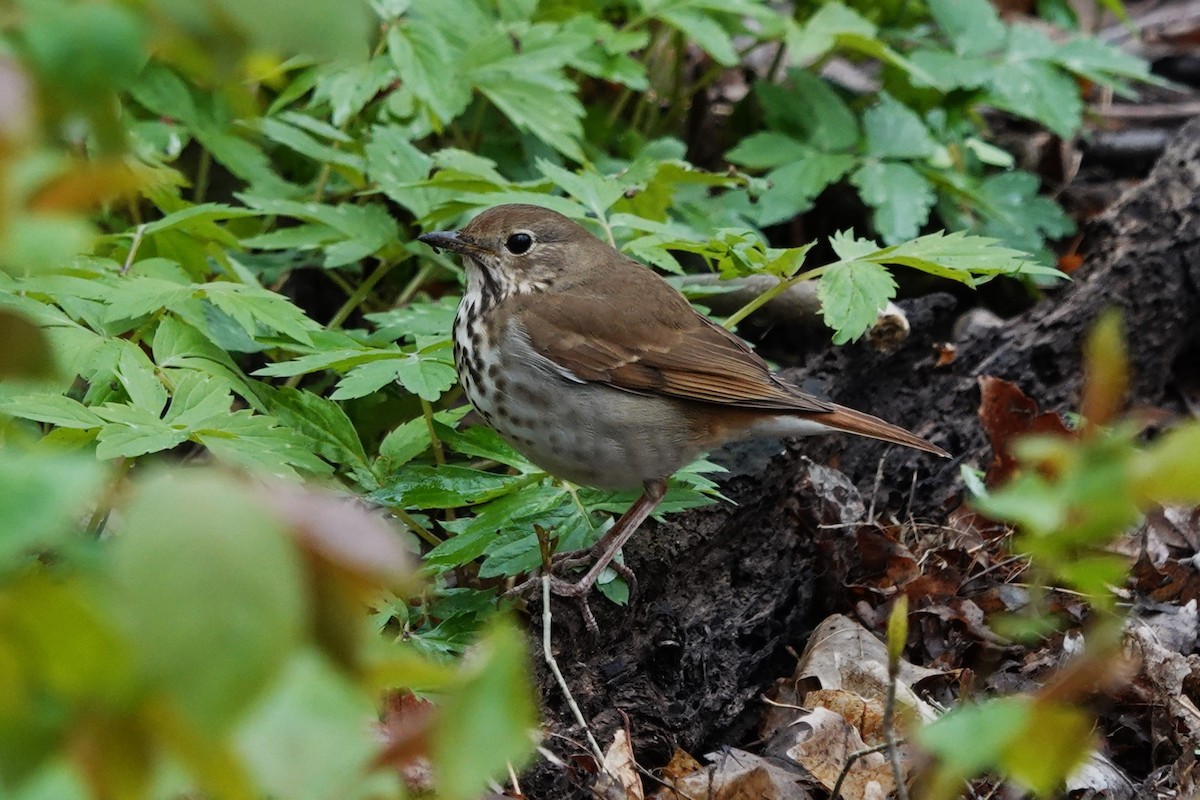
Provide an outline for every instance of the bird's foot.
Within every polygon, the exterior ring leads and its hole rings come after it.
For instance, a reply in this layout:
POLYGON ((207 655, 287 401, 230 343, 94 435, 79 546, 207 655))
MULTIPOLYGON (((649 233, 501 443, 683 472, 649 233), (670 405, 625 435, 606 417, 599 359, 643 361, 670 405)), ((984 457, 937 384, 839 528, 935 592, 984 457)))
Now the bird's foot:
POLYGON ((605 566, 612 568, 628 585, 631 599, 636 592, 637 582, 635 574, 626 564, 613 560, 602 566, 597 561, 605 555, 593 548, 558 554, 551 558, 549 568, 529 577, 504 593, 503 598, 529 597, 541 586, 543 571, 548 573, 551 595, 573 599, 580 607, 581 615, 589 631, 595 634, 599 629, 587 599, 605 566), (562 573, 586 566, 592 567, 575 582, 560 577, 562 573))

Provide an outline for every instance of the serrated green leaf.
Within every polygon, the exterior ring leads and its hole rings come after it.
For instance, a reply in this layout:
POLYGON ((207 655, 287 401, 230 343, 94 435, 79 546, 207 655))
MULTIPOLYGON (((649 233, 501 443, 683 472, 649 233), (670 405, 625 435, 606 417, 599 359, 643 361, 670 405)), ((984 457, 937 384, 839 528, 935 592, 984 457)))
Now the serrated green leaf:
POLYGON ((974 55, 992 52, 1002 47, 1005 42, 1007 31, 993 5, 985 0, 929 0, 929 8, 939 28, 950 40, 959 55, 974 55))
POLYGON ((260 325, 270 331, 277 332, 309 346, 313 342, 311 333, 321 327, 283 296, 258 287, 219 281, 203 285, 203 294, 215 306, 237 321, 249 336, 257 337, 260 325))
POLYGON ((167 391, 157 375, 155 366, 139 347, 125 340, 121 340, 117 377, 133 404, 156 417, 166 404, 167 391))
POLYGON ((398 354, 353 367, 339 383, 331 398, 337 400, 366 396, 393 382, 398 382, 407 390, 431 402, 436 400, 456 382, 457 376, 454 366, 441 359, 419 352, 397 353, 398 354))
POLYGON ((330 474, 333 469, 312 452, 314 442, 293 429, 281 425, 275 418, 242 410, 196 423, 190 436, 210 450, 216 458, 288 478, 299 478, 295 468, 316 475, 330 474))
POLYGON ((439 468, 420 465, 409 465, 402 469, 391 483, 370 495, 377 501, 391 505, 421 508, 458 508, 483 502, 501 496, 530 481, 528 476, 501 475, 449 464, 439 468))
MULTIPOLYGON (((390 474, 428 449, 431 444, 428 424, 422 416, 401 424, 391 431, 380 444, 376 465, 381 474, 390 474)), ((453 427, 470 411, 470 406, 465 405, 457 408, 435 412, 434 420, 444 426, 453 427)))
POLYGON ((839 262, 829 266, 820 278, 818 285, 818 296, 822 305, 822 315, 827 325, 835 331, 834 344, 842 344, 856 339, 866 332, 875 321, 879 313, 895 294, 896 284, 890 273, 880 265, 861 261, 851 262, 839 262))
POLYGON ((929 157, 938 146, 922 119, 911 109, 884 92, 880 96, 878 102, 863 114, 863 125, 868 155, 878 158, 921 159, 929 157))
POLYGON ((339 405, 311 392, 284 387, 270 397, 271 414, 282 423, 311 440, 317 454, 331 461, 366 473, 370 471, 370 466, 360 438, 350 419, 339 405))
POLYGON ((110 421, 98 431, 96 454, 98 458, 107 459, 122 457, 135 457, 170 449, 186 441, 188 436, 186 431, 174 428, 159 418, 158 413, 130 405, 105 404, 94 409, 99 416, 110 421))
POLYGON ((994 73, 989 83, 987 102, 1019 116, 1039 122, 1061 137, 1068 138, 1074 135, 1082 121, 1083 105, 1076 82, 1069 76, 1048 63, 1037 61, 1018 61, 1008 63, 994 73))
POLYGON ((788 30, 787 43, 793 61, 799 64, 810 63, 833 49, 840 34, 852 33, 871 38, 875 37, 877 30, 876 26, 856 11, 836 1, 824 3, 803 25, 788 30))
POLYGON ((936 199, 932 185, 918 172, 907 164, 896 162, 869 161, 851 175, 850 182, 858 188, 862 200, 873 209, 872 218, 873 227, 888 244, 913 238, 928 220, 930 211, 936 199))
POLYGON ((772 131, 766 131, 754 134, 742 140, 731 150, 725 154, 725 158, 731 162, 752 169, 769 169, 805 159, 812 153, 812 149, 787 135, 772 131))
POLYGON ((826 187, 842 178, 856 164, 856 159, 851 155, 822 153, 814 150, 805 158, 774 170, 766 175, 772 186, 758 199, 758 224, 765 226, 783 222, 811 208, 814 200, 826 187))
POLYGON ((45 392, 18 395, 0 402, 0 412, 21 418, 47 423, 60 427, 83 430, 101 427, 105 422, 90 409, 77 401, 59 394, 45 392))

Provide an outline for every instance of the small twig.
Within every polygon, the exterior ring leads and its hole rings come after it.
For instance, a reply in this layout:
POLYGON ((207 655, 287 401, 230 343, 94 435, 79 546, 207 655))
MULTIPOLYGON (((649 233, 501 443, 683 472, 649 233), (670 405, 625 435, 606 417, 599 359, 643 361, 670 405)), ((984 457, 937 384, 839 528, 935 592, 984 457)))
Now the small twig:
POLYGON ((355 309, 364 302, 377 283, 393 268, 397 265, 396 261, 382 261, 370 275, 357 287, 333 316, 327 324, 327 328, 331 330, 338 329, 355 309))
POLYGON ((519 783, 518 777, 511 762, 507 762, 507 768, 510 781, 513 790, 514 796, 519 798, 524 796, 519 783))
POLYGON ((134 235, 126 258, 120 270, 120 275, 125 275, 130 269, 134 259, 142 241, 146 224, 139 224, 135 229, 134 235))
POLYGON ((867 519, 867 524, 871 525, 875 524, 875 517, 876 503, 879 489, 882 482, 884 466, 887 455, 886 451, 880 459, 877 467, 867 519))
POLYGON ((914 469, 910 487, 910 491, 906 508, 905 518, 911 520, 912 518, 912 508, 914 500, 917 483, 918 471, 914 469))
POLYGON ((897 800, 908 800, 908 793, 900 763, 897 749, 898 741, 895 733, 894 720, 896 701, 896 690, 899 678, 899 658, 889 658, 889 681, 882 724, 886 748, 896 788, 897 800))
POLYGON ((434 425, 434 413, 430 402, 422 398, 420 399, 422 411, 430 438, 432 448, 435 462, 438 467, 444 466, 446 461, 444 451, 441 440, 437 435, 434 425))
POLYGON ((543 656, 577 722, 584 732, 595 757, 598 769, 604 769, 604 754, 592 733, 562 674, 552 653, 551 646, 552 615, 550 597, 550 576, 542 575, 543 629, 543 656))
POLYGON ((853 765, 859 758, 876 753, 880 752, 888 748, 888 744, 886 742, 875 746, 857 751, 849 755, 830 793, 831 800, 838 800, 843 783, 853 765))

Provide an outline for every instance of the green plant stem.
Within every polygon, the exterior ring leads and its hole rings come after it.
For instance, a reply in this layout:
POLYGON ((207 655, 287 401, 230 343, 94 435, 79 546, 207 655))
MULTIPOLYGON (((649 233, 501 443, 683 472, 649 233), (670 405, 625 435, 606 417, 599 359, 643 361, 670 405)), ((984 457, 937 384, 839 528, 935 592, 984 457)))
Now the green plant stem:
POLYGON ((394 507, 390 509, 394 515, 420 538, 432 546, 436 547, 444 541, 435 534, 420 524, 410 515, 402 509, 394 507))
POLYGON ((431 403, 423 398, 420 399, 424 419, 425 419, 430 439, 436 465, 440 467, 445 465, 445 453, 440 439, 437 435, 434 425, 434 414, 431 403))
POLYGON ((330 330, 338 329, 354 309, 364 301, 379 281, 400 262, 392 261, 382 261, 376 268, 351 294, 330 320, 327 326, 330 330))
POLYGON ((202 203, 207 192, 209 184, 212 162, 212 157, 209 150, 201 149, 193 191, 192 201, 197 204, 202 203))
POLYGON ((724 321, 723 326, 726 330, 731 330, 740 322, 752 313, 792 287, 804 281, 814 279, 818 277, 831 267, 840 262, 835 263, 803 272, 780 282, 756 297, 732 314, 724 321))
POLYGON ((433 272, 435 268, 434 264, 426 262, 418 271, 400 293, 390 308, 397 309, 407 305, 415 294, 433 272))
POLYGON ((354 287, 334 269, 325 270, 325 276, 348 296, 352 296, 355 292, 354 287))

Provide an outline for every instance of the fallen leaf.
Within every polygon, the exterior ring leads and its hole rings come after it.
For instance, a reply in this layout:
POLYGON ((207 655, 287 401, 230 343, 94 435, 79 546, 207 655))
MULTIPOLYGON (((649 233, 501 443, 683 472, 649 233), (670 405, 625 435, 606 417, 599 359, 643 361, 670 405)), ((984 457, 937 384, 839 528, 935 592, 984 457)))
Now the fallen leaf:
POLYGON ((641 780, 638 774, 631 741, 627 732, 623 728, 617 730, 612 743, 605 753, 601 769, 593 788, 593 797, 597 800, 643 800, 644 794, 641 780))
POLYGON ((653 800, 812 800, 812 795, 804 785, 808 777, 797 767, 789 768, 775 761, 740 750, 729 748, 705 757, 712 763, 686 776, 676 779, 671 787, 663 787, 653 796, 653 800))
POLYGON ((986 474, 986 484, 991 487, 1003 484, 1016 469, 1016 462, 1011 450, 1012 442, 1018 437, 1030 434, 1050 434, 1073 435, 1055 412, 1038 413, 1037 403, 1025 395, 1016 384, 999 378, 985 375, 978 378, 981 400, 978 415, 983 429, 989 440, 993 453, 993 459, 986 474))
POLYGON ((856 729, 845 720, 841 714, 826 708, 816 708, 779 734, 788 741, 784 755, 803 767, 828 790, 832 790, 844 769, 846 774, 839 793, 843 800, 883 800, 894 790, 895 785, 891 767, 882 753, 869 753, 859 757, 846 769, 847 760, 855 753, 868 749, 856 729))

